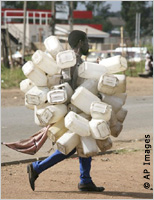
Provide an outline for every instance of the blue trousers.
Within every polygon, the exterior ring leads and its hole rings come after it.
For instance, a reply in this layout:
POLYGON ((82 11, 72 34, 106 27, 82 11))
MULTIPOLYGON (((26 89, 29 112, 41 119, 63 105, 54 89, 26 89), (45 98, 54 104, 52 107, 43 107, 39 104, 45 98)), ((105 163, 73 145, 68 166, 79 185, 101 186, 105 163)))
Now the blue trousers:
MULTIPOLYGON (((74 154, 76 151, 76 149, 74 149, 67 155, 65 155, 60 152, 61 151, 56 150, 52 155, 41 161, 37 161, 32 163, 33 165, 34 170, 39 174, 43 172, 45 170, 53 166, 58 163, 74 154)), ((90 183, 92 181, 90 176, 91 162, 91 157, 86 158, 80 157, 79 156, 80 170, 80 182, 81 184, 85 183, 90 183)))

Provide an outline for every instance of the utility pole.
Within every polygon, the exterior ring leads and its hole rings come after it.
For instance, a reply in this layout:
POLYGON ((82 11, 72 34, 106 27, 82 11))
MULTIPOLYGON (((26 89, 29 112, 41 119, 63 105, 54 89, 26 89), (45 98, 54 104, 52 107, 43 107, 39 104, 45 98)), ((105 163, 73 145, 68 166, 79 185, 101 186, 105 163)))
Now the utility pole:
POLYGON ((141 17, 141 13, 136 13, 136 22, 135 35, 135 46, 139 46, 140 38, 140 29, 141 17))
POLYGON ((123 35, 123 25, 120 29, 121 33, 121 40, 122 52, 122 57, 124 55, 123 46, 124 48, 123 35))
POLYGON ((70 28, 70 32, 73 31, 73 1, 70 1, 70 16, 69 20, 70 28))
POLYGON ((6 29, 7 45, 7 46, 10 58, 10 68, 13 69, 13 62, 12 55, 11 46, 9 34, 8 30, 8 26, 6 29))
POLYGON ((27 1, 24 1, 24 19, 23 26, 24 24, 23 29, 23 37, 22 50, 22 64, 24 64, 25 50, 25 43, 26 29, 26 15, 27 5, 27 1))
POLYGON ((55 2, 53 1, 51 1, 51 23, 52 35, 56 34, 55 33, 55 2))

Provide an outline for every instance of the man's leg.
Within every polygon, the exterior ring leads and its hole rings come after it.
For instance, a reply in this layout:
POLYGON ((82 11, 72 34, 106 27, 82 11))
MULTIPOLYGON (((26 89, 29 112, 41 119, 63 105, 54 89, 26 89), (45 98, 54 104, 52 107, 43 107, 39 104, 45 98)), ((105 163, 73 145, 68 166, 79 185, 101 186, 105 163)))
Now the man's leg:
POLYGON ((34 170, 39 174, 45 170, 51 167, 59 162, 60 162, 65 159, 69 157, 75 153, 76 151, 76 149, 74 149, 67 155, 62 154, 59 150, 56 150, 52 155, 41 161, 37 161, 32 163, 34 170))
POLYGON ((31 164, 27 166, 27 171, 29 174, 29 179, 30 185, 33 191, 34 189, 35 191, 35 184, 34 184, 36 179, 37 179, 39 174, 43 172, 45 170, 53 166, 58 163, 74 154, 76 151, 76 149, 74 149, 67 155, 65 155, 60 152, 61 151, 56 150, 52 155, 41 161, 38 161, 34 162, 31 164))
POLYGON ((78 189, 81 191, 93 191, 100 192, 104 191, 105 188, 103 187, 97 187, 93 182, 90 176, 91 164, 92 158, 90 157, 87 158, 79 157, 80 169, 80 183, 78 185, 78 189))
POLYGON ((80 171, 80 183, 83 184, 90 183, 91 181, 90 173, 91 165, 91 159, 92 161, 91 157, 86 158, 82 157, 79 157, 80 171))

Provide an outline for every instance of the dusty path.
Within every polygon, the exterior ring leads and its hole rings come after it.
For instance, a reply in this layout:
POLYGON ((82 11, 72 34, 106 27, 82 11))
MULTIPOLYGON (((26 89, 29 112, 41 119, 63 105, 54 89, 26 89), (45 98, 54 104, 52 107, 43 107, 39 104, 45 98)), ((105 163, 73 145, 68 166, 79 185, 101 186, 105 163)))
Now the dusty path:
MULTIPOLYGON (((79 179, 79 165, 78 158, 73 158, 66 160, 51 168, 47 170, 37 179, 36 184, 36 191, 34 192, 31 190, 28 182, 28 177, 26 171, 26 164, 13 165, 9 166, 2 166, 1 171, 1 184, 2 198, 9 199, 75 199, 133 199, 137 198, 146 199, 152 199, 152 190, 143 188, 143 184, 148 181, 144 177, 143 171, 146 167, 143 165, 144 157, 144 151, 134 151, 132 152, 122 152, 118 154, 109 154, 98 156, 93 158, 91 174, 94 182, 98 185, 103 185, 106 190, 102 193, 82 193, 78 191, 77 186, 79 179)), ((152 176, 153 178, 152 169, 152 153, 151 156, 151 164, 148 168, 150 175, 150 181, 148 180, 152 187, 152 176)))
MULTIPOLYGON (((153 190, 151 190, 153 181, 153 173, 152 169, 153 159, 152 150, 150 153, 150 165, 143 165, 145 157, 145 141, 138 141, 130 143, 115 143, 115 148, 122 148, 119 152, 97 156, 93 158, 91 174, 94 182, 98 185, 106 187, 104 193, 82 193, 78 191, 77 186, 79 179, 79 163, 78 158, 72 158, 64 161, 42 173, 36 182, 36 192, 31 191, 28 181, 28 176, 26 170, 26 164, 10 165, 1 167, 1 199, 152 199, 153 190), (150 180, 146 180, 143 176, 146 175, 142 172, 146 169, 150 172, 150 180), (143 185, 147 181, 150 185, 149 189, 145 189, 143 185)), ((132 78, 128 77, 127 80, 127 94, 130 96, 152 96, 153 92, 153 79, 132 78)), ((1 98, 2 106, 19 106, 24 105, 24 94, 18 89, 13 89, 9 90, 2 90, 1 98)))

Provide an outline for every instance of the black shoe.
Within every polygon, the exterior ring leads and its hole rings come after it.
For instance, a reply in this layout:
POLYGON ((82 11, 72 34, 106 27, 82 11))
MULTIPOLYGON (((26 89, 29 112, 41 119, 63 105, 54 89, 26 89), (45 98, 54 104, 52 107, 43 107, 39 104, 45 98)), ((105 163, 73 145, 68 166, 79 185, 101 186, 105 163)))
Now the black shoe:
POLYGON ((38 175, 33 168, 33 166, 34 165, 31 164, 27 165, 27 173, 29 173, 29 182, 31 187, 34 192, 35 189, 35 181, 38 177, 38 175))
POLYGON ((78 187, 78 189, 81 191, 90 191, 101 192, 105 190, 105 188, 103 187, 98 187, 92 182, 91 182, 87 184, 80 184, 79 182, 78 187))

